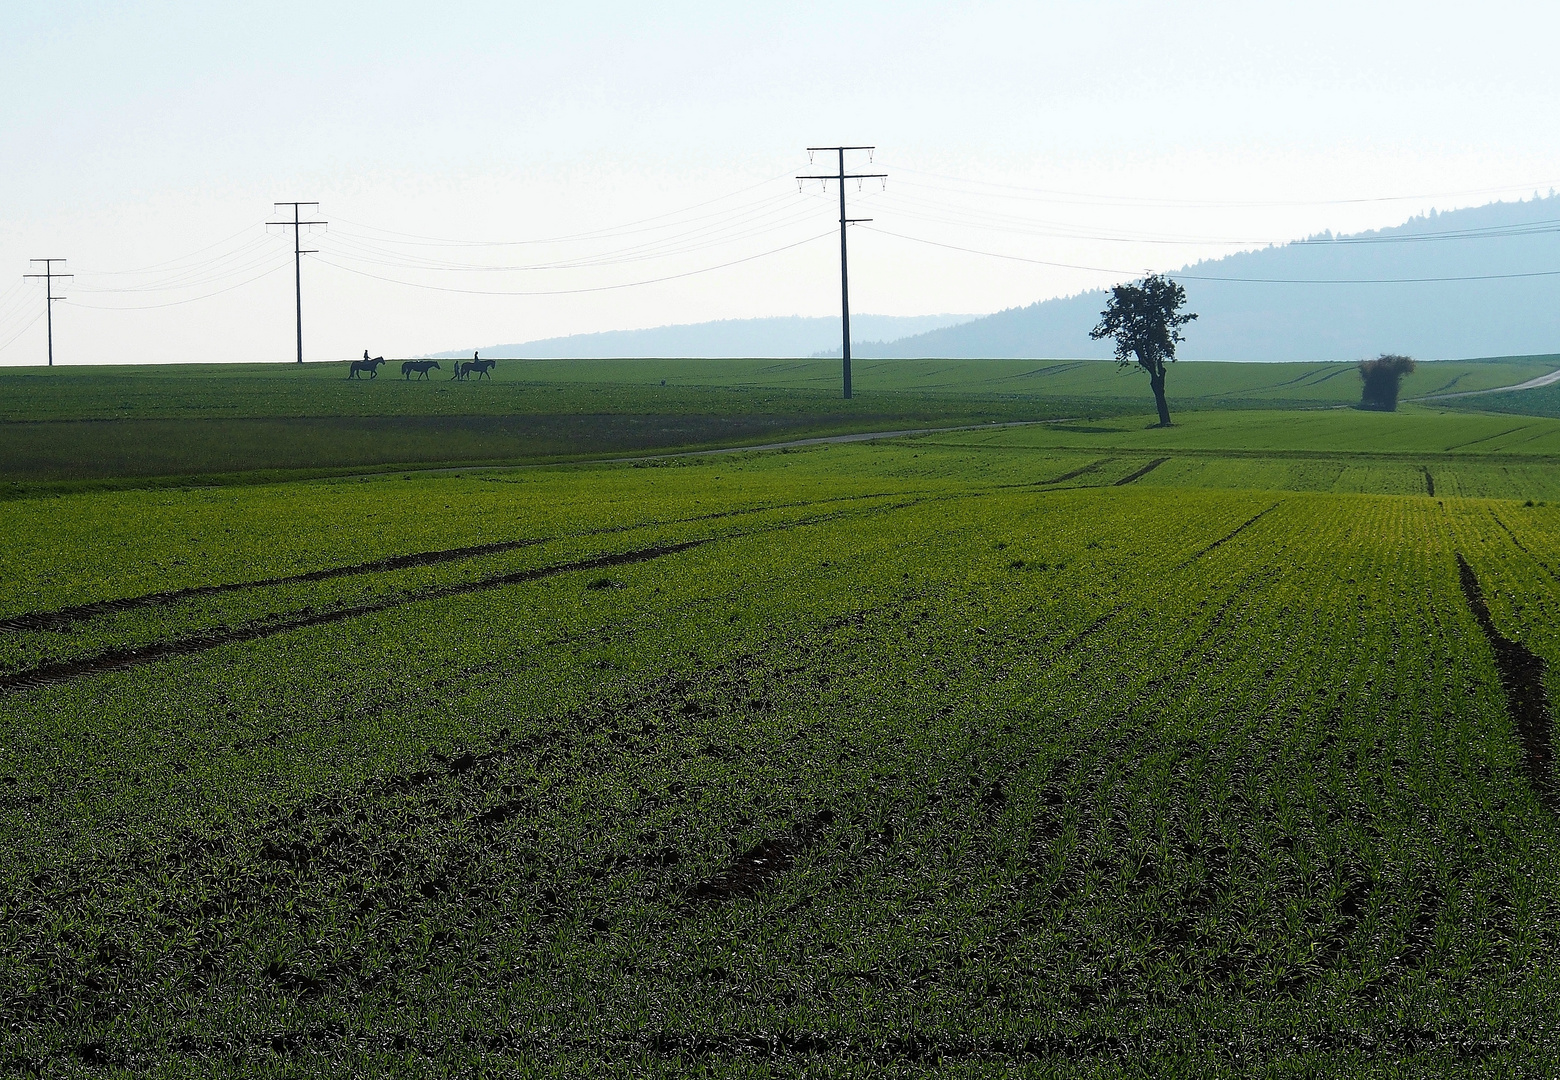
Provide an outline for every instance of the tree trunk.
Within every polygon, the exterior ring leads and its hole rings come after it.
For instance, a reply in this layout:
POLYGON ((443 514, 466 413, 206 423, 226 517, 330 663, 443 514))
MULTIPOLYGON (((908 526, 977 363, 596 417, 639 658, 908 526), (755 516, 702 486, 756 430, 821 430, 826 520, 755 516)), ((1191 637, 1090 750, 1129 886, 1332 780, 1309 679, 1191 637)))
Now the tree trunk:
POLYGON ((1159 426, 1164 427, 1172 426, 1171 420, 1165 397, 1165 369, 1161 366, 1158 371, 1150 373, 1151 386, 1155 399, 1159 420, 1159 426))

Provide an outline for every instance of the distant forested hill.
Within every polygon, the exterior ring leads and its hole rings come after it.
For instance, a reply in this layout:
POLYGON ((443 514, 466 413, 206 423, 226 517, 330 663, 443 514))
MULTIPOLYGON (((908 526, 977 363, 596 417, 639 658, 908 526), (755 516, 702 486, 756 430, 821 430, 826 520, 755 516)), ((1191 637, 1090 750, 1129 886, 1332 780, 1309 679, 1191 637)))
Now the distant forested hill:
MULTIPOLYGON (((1430 358, 1546 353, 1560 351, 1560 196, 1417 217, 1401 226, 1353 236, 1327 236, 1200 263, 1173 274, 1186 287, 1190 309, 1201 315, 1187 330, 1181 358, 1223 360, 1349 360, 1388 351, 1430 358), (1380 284, 1361 280, 1467 278, 1380 284)), ((1108 357, 1109 346, 1087 338, 1107 297, 1104 290, 1042 302, 887 343, 852 347, 859 355, 885 357, 1108 357)))

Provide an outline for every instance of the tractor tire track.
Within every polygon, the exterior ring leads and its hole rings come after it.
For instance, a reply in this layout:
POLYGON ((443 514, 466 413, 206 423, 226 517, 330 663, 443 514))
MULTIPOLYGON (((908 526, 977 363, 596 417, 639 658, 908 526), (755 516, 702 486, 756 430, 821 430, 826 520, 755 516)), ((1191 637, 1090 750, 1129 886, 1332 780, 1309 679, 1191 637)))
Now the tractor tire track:
POLYGON ((1103 458, 1089 464, 1050 479, 1038 482, 1038 486, 1047 486, 1064 482, 1098 470, 1115 459, 1109 458, 1103 458))
POLYGON ((551 538, 534 538, 387 557, 369 562, 321 569, 300 574, 171 590, 131 597, 99 601, 47 611, 26 613, 0 620, 0 632, 56 630, 102 615, 149 607, 168 606, 185 600, 243 590, 274 587, 328 580, 339 577, 385 572, 430 565, 504 552, 550 542, 551 538))
POLYGON ((1116 481, 1114 486, 1124 486, 1132 483, 1146 475, 1171 459, 1167 457, 1153 460, 1141 468, 1116 481))
POLYGON ((490 590, 564 574, 643 562, 696 548, 716 538, 708 537, 514 572, 474 581, 454 584, 324 612, 316 612, 234 629, 207 632, 172 641, 110 650, 72 660, 48 664, 0 677, 0 694, 9 694, 52 686, 86 676, 127 669, 162 660, 190 655, 230 644, 246 642, 294 630, 344 621, 411 604, 490 590))
POLYGON ((299 574, 200 586, 86 603, 47 611, 30 612, 0 619, 0 633, 60 630, 95 617, 150 607, 165 607, 187 600, 252 589, 270 588, 329 580, 342 577, 395 571, 480 557, 558 541, 616 534, 646 528, 692 523, 728 517, 893 496, 894 492, 877 492, 834 499, 801 501, 598 529, 549 537, 537 537, 456 548, 395 555, 363 563, 324 568, 299 574))
POLYGON ((1552 810, 1557 808, 1556 789, 1551 773, 1553 758, 1551 716, 1544 683, 1545 661, 1522 645, 1505 637, 1495 625, 1486 605, 1477 576, 1460 551, 1456 556, 1461 586, 1468 605, 1493 652, 1509 715, 1515 726, 1523 749, 1525 770, 1540 800, 1552 810))
MULTIPOLYGON (((322 612, 313 612, 235 628, 203 632, 175 640, 106 650, 67 661, 58 661, 0 676, 0 696, 56 685, 82 677, 136 667, 153 662, 190 655, 226 645, 255 640, 298 629, 330 624, 413 604, 496 589, 558 575, 630 564, 679 553, 719 540, 729 540, 829 522, 851 515, 843 510, 766 527, 755 528, 517 571, 398 595, 322 612)), ((868 509, 865 514, 892 512, 931 500, 963 496, 930 496, 897 501, 868 509)))
MULTIPOLYGON (((1070 650, 1101 630, 1113 619, 1133 604, 1137 598, 1131 598, 1122 601, 1099 615, 1096 619, 1067 639, 1063 646, 1064 651, 1070 650)), ((1224 536, 1202 548, 1171 568, 1171 572, 1181 570, 1235 537, 1261 518, 1279 507, 1282 503, 1275 503, 1246 521, 1224 536)))
POLYGON ((1196 552, 1174 568, 1178 570, 1183 568, 1231 540, 1266 515, 1279 507, 1282 503, 1275 503, 1246 521, 1229 533, 1196 552))
POLYGON ((1507 523, 1496 514, 1494 510, 1490 510, 1490 516, 1495 522, 1506 534, 1516 548, 1531 559, 1555 580, 1560 581, 1560 574, 1547 562, 1536 555, 1524 545, 1507 523))

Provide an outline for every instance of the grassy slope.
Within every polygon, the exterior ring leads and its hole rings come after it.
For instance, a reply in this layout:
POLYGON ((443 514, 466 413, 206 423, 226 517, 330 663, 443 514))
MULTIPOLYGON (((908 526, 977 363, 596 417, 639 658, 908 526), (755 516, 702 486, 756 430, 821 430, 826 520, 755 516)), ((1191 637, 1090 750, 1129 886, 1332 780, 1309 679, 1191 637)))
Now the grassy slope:
MULTIPOLYGON (((1137 1068, 1141 1075, 1509 1075, 1554 1059, 1560 847, 1522 772, 1494 669, 1456 584, 1455 551, 1483 575, 1500 626, 1556 664, 1560 508, 1477 501, 1150 486, 1113 486, 1159 447, 1127 423, 1081 447, 927 441, 665 464, 184 491, 95 493, 11 503, 0 523, 0 610, 9 613, 196 584, 245 580, 508 539, 539 544, 430 566, 259 588, 86 618, 71 631, 6 632, 4 669, 380 599, 412 601, 373 614, 0 699, 0 998, 14 1019, 3 1061, 48 1072, 99 1059, 166 1074, 445 1073, 474 1065, 746 1074, 764 1056, 780 1071, 995 1072, 1016 1059, 1065 1076, 1137 1068), (416 602, 427 590, 608 553, 703 539, 703 547, 640 562, 416 602), (1096 471, 1056 485, 1039 483, 1105 458, 1096 471)), ((1270 451, 1377 449, 1382 426, 1443 455, 1469 417, 1341 413, 1267 443, 1270 451)), ((1240 431, 1213 414, 1170 434, 1213 464, 1240 431)), ((1250 416, 1247 436, 1296 415, 1250 416)), ((1468 469, 1501 468, 1465 447, 1468 469)))

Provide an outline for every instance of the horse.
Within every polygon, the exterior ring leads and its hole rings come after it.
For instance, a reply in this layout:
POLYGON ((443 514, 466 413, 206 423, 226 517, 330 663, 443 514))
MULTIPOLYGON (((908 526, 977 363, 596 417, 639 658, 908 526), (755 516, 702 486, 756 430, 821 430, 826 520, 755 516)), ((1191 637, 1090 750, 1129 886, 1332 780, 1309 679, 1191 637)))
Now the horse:
POLYGON ((369 359, 366 352, 363 360, 356 360, 351 363, 348 378, 355 379, 359 377, 361 372, 365 371, 369 372, 371 378, 377 378, 377 368, 386 362, 382 356, 369 359))
POLYGON ((432 360, 423 360, 421 361, 407 361, 402 364, 403 378, 409 379, 412 372, 417 372, 420 379, 427 379, 430 369, 441 369, 439 362, 432 360))
POLYGON ((478 378, 486 377, 491 380, 490 370, 496 365, 496 360, 490 359, 483 359, 462 363, 464 371, 463 377, 473 372, 477 374, 478 378))

